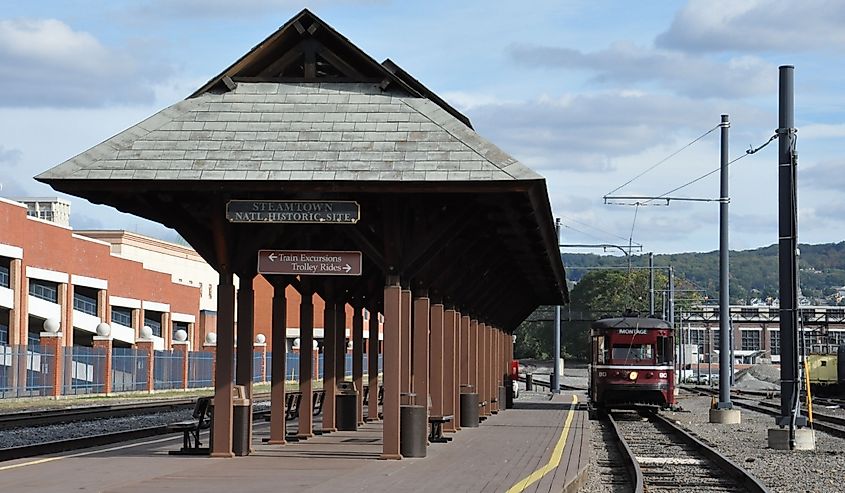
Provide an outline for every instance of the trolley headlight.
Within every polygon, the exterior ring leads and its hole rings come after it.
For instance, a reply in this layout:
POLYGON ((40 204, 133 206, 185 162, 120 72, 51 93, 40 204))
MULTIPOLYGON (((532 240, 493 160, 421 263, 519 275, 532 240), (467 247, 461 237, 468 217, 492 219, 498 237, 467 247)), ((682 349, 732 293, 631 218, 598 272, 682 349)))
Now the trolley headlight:
POLYGON ((633 371, 629 373, 628 378, 633 381, 637 379, 638 375, 638 373, 637 371, 633 371))

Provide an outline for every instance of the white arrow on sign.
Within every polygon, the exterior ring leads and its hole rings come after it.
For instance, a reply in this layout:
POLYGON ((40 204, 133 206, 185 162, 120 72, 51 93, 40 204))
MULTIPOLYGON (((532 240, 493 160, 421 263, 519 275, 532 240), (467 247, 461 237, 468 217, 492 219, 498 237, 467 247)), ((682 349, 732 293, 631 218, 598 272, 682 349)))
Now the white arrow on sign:
POLYGON ((343 268, 344 271, 348 273, 349 272, 351 271, 352 267, 348 264, 346 264, 343 268))
POLYGON ((273 252, 268 255, 269 260, 273 262, 275 262, 275 261, 277 257, 275 253, 273 252))

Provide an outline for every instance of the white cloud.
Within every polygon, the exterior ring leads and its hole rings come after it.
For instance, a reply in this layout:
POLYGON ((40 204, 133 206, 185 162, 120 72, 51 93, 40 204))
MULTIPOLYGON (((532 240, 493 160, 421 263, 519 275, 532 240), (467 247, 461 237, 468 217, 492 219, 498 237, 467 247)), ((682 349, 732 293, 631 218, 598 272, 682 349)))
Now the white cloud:
POLYGON ((136 13, 143 16, 160 18, 177 16, 230 18, 235 17, 254 17, 264 15, 271 12, 276 12, 286 18, 293 14, 292 9, 300 9, 304 6, 311 9, 334 5, 381 4, 386 3, 386 0, 313 0, 304 2, 300 0, 240 0, 235 2, 228 0, 152 0, 139 5, 134 9, 136 13))
POLYGON ((0 20, 0 64, 3 76, 0 80, 0 106, 99 106, 114 102, 150 102, 154 96, 148 76, 143 73, 141 65, 130 54, 107 48, 89 33, 74 30, 62 21, 51 19, 26 19, 22 20, 0 20))
POLYGON ((693 52, 742 51, 772 52, 812 50, 841 50, 845 45, 845 30, 841 29, 845 21, 845 3, 831 0, 803 0, 799 3, 792 0, 692 0, 677 13, 669 29, 657 37, 656 44, 661 47, 693 52))
POLYGON ((478 132, 532 168, 540 170, 554 169, 595 172, 609 171, 616 167, 615 160, 622 156, 633 155, 678 136, 685 138, 690 134, 704 129, 717 118, 712 105, 668 95, 605 92, 590 94, 570 95, 557 99, 543 97, 529 101, 489 104, 471 107, 467 112, 478 132))
POLYGON ((819 123, 817 124, 810 124, 799 128, 799 139, 815 139, 838 138, 845 138, 845 124, 831 124, 819 123))
POLYGON ((607 49, 588 53, 566 48, 530 45, 516 45, 510 48, 510 56, 515 61, 537 67, 547 67, 568 70, 585 70, 595 73, 591 81, 604 85, 631 89, 634 84, 654 84, 684 95, 695 97, 740 97, 770 93, 776 88, 777 71, 774 66, 757 57, 747 56, 736 57, 723 62, 677 52, 644 48, 628 43, 617 42, 607 49))
POLYGON ((804 168, 799 166, 799 170, 798 183, 800 188, 812 188, 834 190, 840 192, 845 189, 845 159, 841 159, 819 161, 818 164, 804 168))

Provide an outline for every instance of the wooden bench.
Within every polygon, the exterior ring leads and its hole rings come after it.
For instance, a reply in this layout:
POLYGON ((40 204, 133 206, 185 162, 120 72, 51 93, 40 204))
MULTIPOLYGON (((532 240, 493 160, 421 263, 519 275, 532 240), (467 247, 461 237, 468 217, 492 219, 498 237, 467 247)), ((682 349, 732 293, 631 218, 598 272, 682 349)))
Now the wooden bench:
MULTIPOLYGON (((369 386, 364 386, 363 395, 363 404, 365 405, 369 404, 369 386)), ((378 403, 383 404, 384 389, 383 386, 379 386, 378 391, 378 403)))
POLYGON ((315 391, 313 394, 312 406, 313 408, 313 415, 319 415, 322 411, 322 407, 325 397, 325 391, 315 391))
POLYGON ((447 415, 445 416, 429 416, 428 421, 430 425, 430 429, 429 442, 445 443, 452 439, 443 435, 443 424, 452 421, 454 417, 453 415, 447 415))
POLYGON ((176 432, 178 431, 183 433, 183 445, 181 449, 177 451, 168 451, 172 455, 204 455, 210 452, 209 447, 201 447, 200 434, 201 431, 210 427, 212 418, 211 409, 211 397, 201 397, 197 399, 192 415, 192 419, 171 423, 166 426, 168 431, 176 432))

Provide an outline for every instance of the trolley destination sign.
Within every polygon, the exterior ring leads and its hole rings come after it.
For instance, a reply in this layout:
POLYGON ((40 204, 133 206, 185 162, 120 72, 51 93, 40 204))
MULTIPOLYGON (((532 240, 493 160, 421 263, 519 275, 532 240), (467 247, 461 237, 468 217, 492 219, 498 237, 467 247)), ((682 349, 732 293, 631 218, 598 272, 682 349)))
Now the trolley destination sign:
POLYGON ((356 276, 361 276, 362 253, 358 251, 322 251, 300 250, 258 250, 258 274, 307 275, 356 276))
POLYGON ((226 214, 228 221, 235 223, 268 223, 321 224, 356 224, 360 217, 360 205, 354 201, 285 200, 232 200, 227 203, 226 214))

